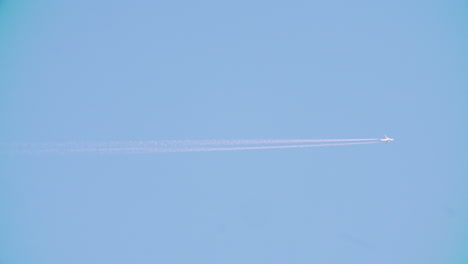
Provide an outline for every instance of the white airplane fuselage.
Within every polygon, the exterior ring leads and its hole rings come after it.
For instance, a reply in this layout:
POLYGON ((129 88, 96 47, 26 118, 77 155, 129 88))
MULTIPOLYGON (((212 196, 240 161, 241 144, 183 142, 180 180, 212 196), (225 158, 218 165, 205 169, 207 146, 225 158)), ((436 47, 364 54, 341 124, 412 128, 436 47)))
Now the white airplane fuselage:
POLYGON ((391 138, 390 138, 386 136, 384 137, 386 138, 380 139, 380 141, 388 143, 391 141, 395 140, 391 138))

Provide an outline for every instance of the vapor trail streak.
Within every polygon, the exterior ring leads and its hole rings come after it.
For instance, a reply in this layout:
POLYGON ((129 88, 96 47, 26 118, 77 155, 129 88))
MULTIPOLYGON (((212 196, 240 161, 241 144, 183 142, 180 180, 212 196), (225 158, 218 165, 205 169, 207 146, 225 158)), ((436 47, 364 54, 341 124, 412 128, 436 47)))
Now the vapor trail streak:
MULTIPOLYGON (((247 150, 251 150, 274 149, 297 148, 323 147, 328 146, 338 146, 353 145, 370 144, 374 144, 378 142, 357 142, 355 143, 347 143, 325 144, 316 144, 312 145, 308 144, 302 145, 291 145, 269 146, 265 146, 243 147, 235 147, 203 148, 182 149, 170 151, 171 152, 195 152, 218 151, 226 151, 247 150)), ((157 152, 162 152, 160 151, 154 151, 157 152)), ((161 151, 164 152, 166 151, 161 151)))
POLYGON ((378 141, 381 139, 372 138, 374 139, 276 139, 242 140, 244 139, 236 140, 196 140, 174 141, 164 141, 160 142, 154 141, 150 144, 160 144, 193 145, 243 145, 280 144, 305 143, 335 142, 357 142, 374 141, 378 141))
POLYGON ((302 143, 306 143, 329 142, 343 142, 366 141, 380 141, 376 138, 370 139, 249 139, 227 140, 178 140, 156 141, 138 141, 120 142, 120 144, 126 144, 124 143, 144 145, 148 144, 159 145, 248 145, 271 144, 279 144, 302 143))
POLYGON ((317 143, 328 142, 326 143, 337 142, 355 142, 378 141, 380 139, 372 139, 249 139, 227 140, 175 140, 153 141, 121 141, 99 142, 72 142, 50 143, 33 143, 15 144, 14 146, 21 149, 36 149, 40 148, 45 149, 81 148, 137 148, 142 147, 146 148, 153 147, 200 146, 203 146, 218 145, 218 146, 225 145, 239 146, 244 145, 260 145, 283 144, 317 143))
POLYGON ((11 145, 16 152, 29 153, 71 153, 84 152, 107 153, 137 153, 160 152, 189 152, 212 151, 244 150, 265 149, 298 148, 326 146, 335 146, 365 144, 377 143, 380 139, 368 139, 250 139, 228 140, 177 140, 155 141, 128 141, 94 142, 71 142, 39 143, 26 143, 11 145), (306 143, 315 143, 313 144, 304 144, 306 143))
POLYGON ((353 142, 349 143, 338 143, 316 144, 288 145, 262 146, 250 146, 228 147, 211 147, 189 146, 184 147, 182 146, 169 146, 164 147, 146 146, 116 147, 88 147, 84 146, 78 147, 56 148, 32 149, 21 151, 28 153, 105 153, 157 153, 180 152, 198 152, 221 151, 253 150, 274 149, 299 148, 319 147, 334 146, 359 145, 364 144, 373 144, 378 142, 353 142))

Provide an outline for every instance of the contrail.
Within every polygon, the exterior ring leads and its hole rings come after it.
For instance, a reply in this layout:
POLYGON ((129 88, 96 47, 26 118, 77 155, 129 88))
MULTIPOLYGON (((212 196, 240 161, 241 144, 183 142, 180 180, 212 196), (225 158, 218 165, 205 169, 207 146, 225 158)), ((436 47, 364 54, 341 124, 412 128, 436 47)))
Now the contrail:
POLYGON ((231 141, 227 140, 220 143, 217 141, 183 141, 183 145, 178 141, 165 141, 167 142, 156 141, 152 142, 148 141, 118 142, 94 142, 46 144, 23 144, 17 147, 17 151, 25 153, 92 153, 133 153, 178 152, 196 152, 219 151, 251 150, 272 149, 299 148, 352 145, 369 144, 377 143, 377 141, 367 141, 363 140, 355 142, 337 141, 323 141, 332 143, 324 143, 320 141, 315 141, 309 142, 317 144, 299 144, 291 145, 291 142, 296 142, 303 143, 302 140, 270 140, 247 140, 231 141), (269 145, 267 144, 284 144, 289 143, 289 145, 269 145), (254 141, 257 146, 245 146, 243 145, 254 144, 254 141), (232 145, 235 147, 226 147, 222 145, 232 145), (205 147, 208 145, 216 145, 213 147, 205 147))
MULTIPOLYGON (((265 146, 243 147, 226 147, 204 148, 181 149, 178 150, 176 149, 170 152, 194 152, 217 151, 226 151, 247 150, 251 150, 274 149, 297 148, 323 147, 328 146, 336 146, 353 145, 370 144, 374 144, 378 142, 356 142, 354 143, 345 143, 323 144, 317 144, 309 145, 311 144, 299 145, 291 145, 269 146, 265 146)), ((162 152, 157 150, 156 150, 155 152, 162 152)), ((166 151, 161 151, 164 152, 166 151)))
POLYGON ((155 141, 131 141, 127 143, 147 144, 164 145, 172 145, 170 144, 178 145, 182 144, 195 145, 247 145, 270 144, 279 144, 302 143, 306 143, 329 142, 343 142, 366 141, 379 141, 379 138, 374 138, 370 139, 248 139, 226 140, 177 140, 155 141))
POLYGON ((260 145, 283 144, 321 143, 325 142, 329 143, 334 142, 355 142, 378 141, 380 140, 376 138, 372 138, 368 139, 247 139, 225 140, 172 140, 154 141, 150 140, 146 141, 121 141, 99 142, 72 142, 50 143, 34 143, 30 144, 26 143, 13 145, 18 148, 49 148, 53 149, 58 148, 135 148, 142 147, 146 148, 153 147, 165 147, 188 146, 233 145, 231 146, 240 145, 260 145))
POLYGON ((256 139, 248 140, 244 139, 238 140, 185 140, 163 141, 155 141, 143 142, 144 144, 150 142, 153 144, 177 144, 200 145, 250 145, 273 144, 281 144, 304 143, 309 143, 332 142, 352 142, 375 141, 381 140, 377 138, 372 138, 370 139, 256 139))

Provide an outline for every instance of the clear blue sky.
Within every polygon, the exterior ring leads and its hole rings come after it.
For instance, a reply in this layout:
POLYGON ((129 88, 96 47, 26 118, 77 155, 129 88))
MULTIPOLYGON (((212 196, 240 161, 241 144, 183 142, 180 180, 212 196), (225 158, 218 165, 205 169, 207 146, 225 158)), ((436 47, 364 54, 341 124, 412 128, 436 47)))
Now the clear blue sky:
POLYGON ((8 0, 0 2, 0 142, 37 142, 196 139, 238 139, 367 138, 388 135, 396 139, 392 144, 296 149, 204 153, 24 155, 2 151, 0 163, 0 262, 5 264, 144 263, 286 263, 427 264, 468 263, 468 245, 467 91, 467 55, 468 5, 463 1, 121 1, 8 0))

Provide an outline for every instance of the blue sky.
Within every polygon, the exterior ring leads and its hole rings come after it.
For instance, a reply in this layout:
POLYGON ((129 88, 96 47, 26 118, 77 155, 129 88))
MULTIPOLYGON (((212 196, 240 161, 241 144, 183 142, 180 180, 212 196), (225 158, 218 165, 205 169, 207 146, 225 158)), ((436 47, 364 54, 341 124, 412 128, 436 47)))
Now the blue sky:
POLYGON ((27 155, 2 151, 1 156, 1 263, 417 263, 464 263, 468 257, 464 251, 467 246, 466 87, 467 55, 466 51, 467 5, 461 1, 333 1, 186 1, 69 1, 45 0, 40 3, 2 1, 0 36, 0 116, 2 143, 35 142, 203 139, 268 139, 373 138, 386 134, 397 139, 391 144, 315 148, 204 153, 27 155))

